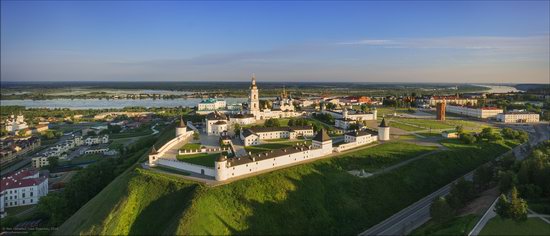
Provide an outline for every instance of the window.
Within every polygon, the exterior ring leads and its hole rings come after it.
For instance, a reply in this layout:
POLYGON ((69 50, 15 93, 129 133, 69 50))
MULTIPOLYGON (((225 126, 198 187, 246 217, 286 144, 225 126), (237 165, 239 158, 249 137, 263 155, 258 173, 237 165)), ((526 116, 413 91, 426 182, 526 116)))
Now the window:
POLYGON ((31 197, 30 202, 33 203, 33 199, 31 197))
POLYGON ((22 197, 25 198, 25 193, 22 193, 22 197))
POLYGON ((31 190, 30 194, 31 198, 33 196, 33 192, 31 190))

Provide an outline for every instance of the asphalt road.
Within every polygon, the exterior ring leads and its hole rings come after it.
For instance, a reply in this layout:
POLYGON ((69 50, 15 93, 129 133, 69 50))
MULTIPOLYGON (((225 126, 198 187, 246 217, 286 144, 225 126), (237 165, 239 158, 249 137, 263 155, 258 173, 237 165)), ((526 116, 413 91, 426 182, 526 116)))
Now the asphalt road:
MULTIPOLYGON (((359 234, 360 235, 405 235, 409 233, 414 229, 422 225, 430 219, 429 209, 434 198, 440 196, 445 196, 450 192, 451 182, 445 186, 418 201, 378 224, 359 234)), ((534 125, 534 132, 530 133, 530 140, 528 144, 519 146, 511 150, 516 154, 518 159, 525 157, 529 152, 527 146, 533 146, 545 140, 548 140, 550 135, 550 126, 546 123, 542 123, 534 125)), ((473 174, 473 170, 464 176, 466 179, 471 180, 473 174)), ((501 156, 501 157, 509 153, 510 151, 501 156)))

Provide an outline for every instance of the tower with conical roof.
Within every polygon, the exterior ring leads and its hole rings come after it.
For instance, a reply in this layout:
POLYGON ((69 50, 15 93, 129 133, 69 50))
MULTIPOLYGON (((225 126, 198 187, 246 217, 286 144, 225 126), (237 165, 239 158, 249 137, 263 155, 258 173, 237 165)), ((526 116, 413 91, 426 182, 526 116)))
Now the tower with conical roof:
POLYGON ((186 134, 187 130, 186 131, 187 126, 184 120, 183 121, 183 117, 180 117, 180 120, 176 128, 176 137, 186 134))
POLYGON ((156 166, 156 162, 159 154, 154 145, 152 147, 148 157, 148 162, 149 166, 153 167, 156 166))
POLYGON ((256 117, 260 110, 259 95, 258 88, 256 84, 256 81, 255 74, 252 74, 250 90, 250 93, 248 103, 248 110, 249 114, 254 114, 256 117))
POLYGON ((322 155, 326 155, 332 153, 333 148, 332 147, 332 140, 328 134, 326 133, 325 129, 321 129, 312 140, 312 148, 317 149, 321 149, 322 155))
POLYGON ((228 177, 226 173, 227 165, 227 157, 226 155, 222 153, 217 159, 215 162, 215 179, 218 181, 222 181, 227 179, 228 177))
POLYGON ((387 124, 385 120, 385 118, 384 117, 378 128, 378 140, 383 141, 391 140, 390 139, 390 128, 387 124))

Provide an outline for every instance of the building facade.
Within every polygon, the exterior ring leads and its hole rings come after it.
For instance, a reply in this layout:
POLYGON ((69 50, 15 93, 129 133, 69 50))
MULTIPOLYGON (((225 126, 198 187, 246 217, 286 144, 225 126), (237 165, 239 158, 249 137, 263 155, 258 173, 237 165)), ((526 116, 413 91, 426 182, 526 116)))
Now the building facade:
POLYGON ((447 105, 446 106, 446 112, 472 117, 483 119, 496 118, 496 117, 499 113, 503 113, 503 110, 499 108, 493 107, 486 107, 478 108, 465 106, 447 105))
POLYGON ((208 99, 203 100, 198 104, 197 109, 200 111, 207 111, 222 110, 226 108, 226 101, 224 100, 212 98, 208 98, 208 99))
POLYGON ((5 208, 20 206, 37 204, 40 198, 48 194, 48 178, 44 176, 40 176, 38 171, 26 169, 17 172, 7 177, 3 177, 1 181, 1 192, 3 196, 3 203, 5 208))
POLYGON ((526 112, 508 112, 506 113, 499 113, 496 117, 497 121, 505 123, 530 123, 539 122, 540 120, 540 115, 536 113, 526 112))

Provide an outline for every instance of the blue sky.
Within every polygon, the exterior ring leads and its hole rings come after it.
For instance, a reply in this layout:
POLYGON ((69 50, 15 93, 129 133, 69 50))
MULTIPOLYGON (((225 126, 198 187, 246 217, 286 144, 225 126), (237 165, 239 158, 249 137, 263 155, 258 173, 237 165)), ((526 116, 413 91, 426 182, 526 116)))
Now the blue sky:
POLYGON ((549 34, 550 24, 549 1, 517 2, 506 1, 468 2, 306 2, 107 2, 1 1, 1 77, 6 81, 80 80, 129 81, 227 81, 248 80, 250 73, 255 72, 259 80, 276 81, 437 82, 533 82, 544 83, 550 80, 550 63, 549 34))

